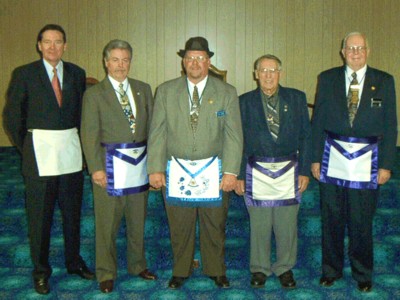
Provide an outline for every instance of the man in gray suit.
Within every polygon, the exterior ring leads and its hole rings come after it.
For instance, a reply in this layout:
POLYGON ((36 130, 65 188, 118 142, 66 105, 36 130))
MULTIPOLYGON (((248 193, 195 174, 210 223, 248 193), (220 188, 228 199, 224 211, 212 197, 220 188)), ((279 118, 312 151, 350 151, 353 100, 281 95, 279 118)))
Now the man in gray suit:
POLYGON ((153 280, 157 277, 147 269, 144 251, 144 226, 146 213, 148 192, 148 178, 146 172, 146 144, 149 121, 151 117, 153 101, 151 89, 148 84, 127 77, 132 59, 132 49, 128 42, 120 40, 112 40, 106 46, 103 53, 105 67, 108 74, 105 79, 87 91, 84 96, 83 102, 81 131, 82 143, 88 167, 92 176, 96 226, 96 274, 102 292, 107 293, 112 292, 117 272, 117 263, 116 240, 121 219, 125 216, 127 231, 127 248, 128 272, 148 280, 153 280))
POLYGON ((243 141, 237 93, 233 87, 207 74, 213 52, 209 51, 207 40, 201 36, 188 39, 184 49, 177 52, 183 59, 186 76, 169 81, 159 86, 156 95, 154 113, 150 129, 148 170, 150 183, 154 188, 163 187, 163 191, 169 223, 174 261, 173 274, 168 287, 174 289, 181 287, 186 279, 191 275, 193 266, 193 257, 195 250, 195 230, 197 215, 199 216, 200 236, 200 249, 204 273, 212 279, 218 287, 226 288, 230 286, 226 273, 224 258, 225 228, 228 206, 228 192, 234 189, 237 181, 235 176, 239 173, 243 141))

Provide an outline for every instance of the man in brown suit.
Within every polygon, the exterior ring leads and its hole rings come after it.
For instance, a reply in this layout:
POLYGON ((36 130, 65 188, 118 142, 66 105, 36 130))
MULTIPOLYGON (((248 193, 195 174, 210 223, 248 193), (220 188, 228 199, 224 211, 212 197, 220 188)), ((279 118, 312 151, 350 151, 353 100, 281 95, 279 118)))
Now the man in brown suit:
POLYGON ((128 272, 148 280, 156 280, 156 275, 152 274, 147 268, 144 252, 144 226, 146 213, 148 192, 148 179, 145 168, 147 157, 146 143, 148 132, 149 121, 152 113, 153 98, 150 86, 143 82, 127 77, 132 59, 132 49, 128 42, 120 40, 112 40, 106 46, 103 53, 105 66, 108 74, 105 79, 87 91, 84 96, 83 103, 81 133, 83 147, 88 167, 92 177, 96 225, 96 274, 102 292, 107 293, 112 292, 117 272, 117 262, 116 239, 121 219, 125 217, 127 229, 127 248, 128 272))

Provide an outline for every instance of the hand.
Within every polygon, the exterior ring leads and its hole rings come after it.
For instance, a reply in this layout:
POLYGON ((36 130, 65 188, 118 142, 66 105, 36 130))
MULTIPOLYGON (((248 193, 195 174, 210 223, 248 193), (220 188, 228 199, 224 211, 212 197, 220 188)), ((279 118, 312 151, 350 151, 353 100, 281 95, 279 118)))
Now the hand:
POLYGON ((150 186, 156 189, 158 189, 164 186, 165 188, 166 184, 165 174, 161 172, 156 172, 158 173, 153 173, 149 175, 149 180, 150 186))
POLYGON ((97 172, 92 173, 92 182, 97 185, 98 185, 103 188, 106 188, 107 184, 107 177, 105 171, 101 170, 99 171, 95 171, 97 172))
POLYGON ((314 178, 319 181, 320 177, 320 163, 312 163, 311 167, 311 171, 314 178))
POLYGON ((299 187, 299 192, 302 193, 306 190, 309 183, 309 178, 310 177, 306 176, 299 175, 298 181, 299 187))
POLYGON ((237 183, 235 189, 235 193, 240 196, 244 195, 245 189, 245 184, 244 180, 237 180, 237 183))
POLYGON ((225 192, 229 192, 235 189, 236 188, 237 180, 236 176, 232 174, 224 174, 220 185, 220 189, 221 189, 225 192))
POLYGON ((391 171, 386 169, 378 169, 378 184, 381 185, 385 184, 390 178, 391 176, 391 171))

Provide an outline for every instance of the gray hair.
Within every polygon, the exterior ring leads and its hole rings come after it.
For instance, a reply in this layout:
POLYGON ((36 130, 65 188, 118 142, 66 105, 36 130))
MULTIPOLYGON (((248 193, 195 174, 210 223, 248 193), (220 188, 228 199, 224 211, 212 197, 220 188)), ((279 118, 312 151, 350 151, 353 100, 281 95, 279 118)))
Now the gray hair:
POLYGON ((362 37, 363 38, 365 42, 365 45, 368 49, 369 47, 369 45, 368 40, 365 34, 360 32, 355 31, 347 34, 342 41, 342 49, 345 49, 347 45, 347 41, 349 37, 357 35, 362 37))
POLYGON ((277 62, 279 70, 281 70, 282 64, 281 60, 276 56, 271 54, 266 54, 258 58, 257 59, 254 64, 254 70, 258 70, 259 67, 262 60, 267 59, 273 60, 277 62))
POLYGON ((103 58, 106 60, 108 60, 110 56, 111 51, 115 49, 123 49, 128 50, 129 54, 130 52, 130 57, 132 60, 132 55, 133 51, 131 46, 127 41, 116 39, 112 40, 105 46, 105 47, 103 51, 103 58))

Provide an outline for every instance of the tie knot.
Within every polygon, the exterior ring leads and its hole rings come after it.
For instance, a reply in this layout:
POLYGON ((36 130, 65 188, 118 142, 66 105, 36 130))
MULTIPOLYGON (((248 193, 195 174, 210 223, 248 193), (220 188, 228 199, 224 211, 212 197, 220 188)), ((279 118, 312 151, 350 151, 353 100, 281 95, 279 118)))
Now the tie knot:
POLYGON ((120 89, 123 89, 123 83, 120 83, 119 86, 120 89))
POLYGON ((354 72, 352 74, 353 79, 357 79, 357 74, 358 73, 354 72))
POLYGON ((57 70, 55 66, 53 69, 53 72, 56 76, 57 74, 57 70))

